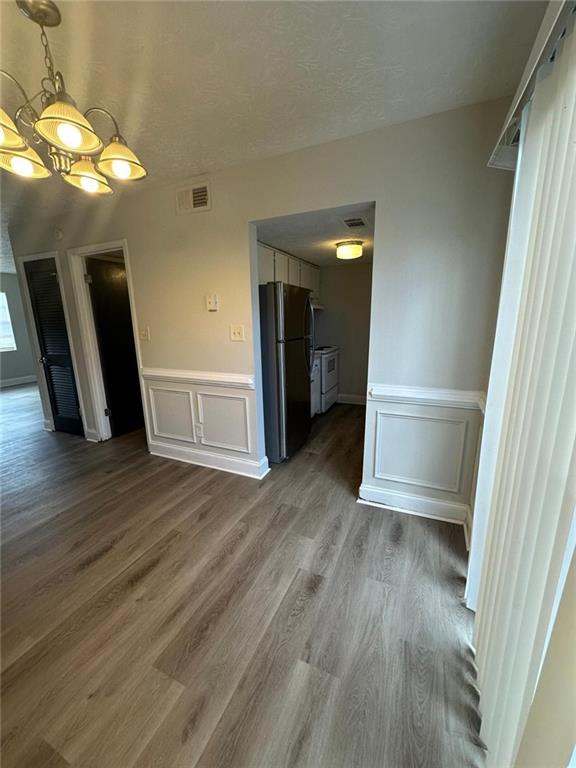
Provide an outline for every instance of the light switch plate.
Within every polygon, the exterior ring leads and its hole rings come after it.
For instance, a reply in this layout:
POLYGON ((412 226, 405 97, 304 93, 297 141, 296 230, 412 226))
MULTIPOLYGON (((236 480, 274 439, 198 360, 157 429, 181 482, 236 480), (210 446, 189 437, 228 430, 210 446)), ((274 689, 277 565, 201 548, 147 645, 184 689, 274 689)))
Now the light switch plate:
POLYGON ((142 328, 140 328, 139 333, 139 337, 141 341, 150 341, 151 336, 150 333, 150 327, 147 325, 142 328))
POLYGON ((219 309, 219 298, 217 294, 210 294, 206 296, 206 307, 209 312, 217 312, 219 309))
POLYGON ((245 325, 234 324, 230 326, 230 339, 233 341, 245 341, 245 325))

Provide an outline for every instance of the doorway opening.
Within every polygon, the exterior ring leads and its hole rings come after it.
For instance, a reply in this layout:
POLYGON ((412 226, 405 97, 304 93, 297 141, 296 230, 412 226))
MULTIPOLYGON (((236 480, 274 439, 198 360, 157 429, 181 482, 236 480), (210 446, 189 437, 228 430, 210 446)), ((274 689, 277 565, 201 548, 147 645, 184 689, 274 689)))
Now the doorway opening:
POLYGON ((68 321, 61 291, 61 282, 56 255, 48 254, 22 259, 22 270, 25 288, 24 296, 34 327, 31 342, 39 364, 40 394, 44 402, 44 412, 50 414, 44 426, 51 430, 65 432, 84 437, 85 431, 80 396, 77 384, 73 355, 68 332, 68 321))
POLYGON ((96 424, 101 441, 144 428, 144 415, 127 270, 123 246, 111 249, 94 247, 69 252, 72 281, 78 309, 80 330, 96 424))
POLYGON ((375 204, 370 202, 255 221, 256 242, 252 278, 259 288, 256 292, 260 322, 260 351, 264 430, 267 457, 271 463, 282 463, 310 444, 326 424, 347 414, 359 430, 358 441, 362 441, 367 384, 375 204), (360 241, 362 256, 352 259, 336 258, 337 243, 360 241))
POLYGON ((0 271, 0 413, 2 425, 0 438, 6 451, 10 451, 8 446, 27 439, 43 427, 43 418, 39 392, 37 368, 40 355, 35 353, 26 321, 25 312, 15 267, 12 271, 0 271))

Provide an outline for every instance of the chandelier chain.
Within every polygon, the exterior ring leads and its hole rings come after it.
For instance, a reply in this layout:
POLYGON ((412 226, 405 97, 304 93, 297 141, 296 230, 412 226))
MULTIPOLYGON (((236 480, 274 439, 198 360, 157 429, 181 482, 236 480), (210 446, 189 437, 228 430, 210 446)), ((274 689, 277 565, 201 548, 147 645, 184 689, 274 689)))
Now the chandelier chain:
POLYGON ((43 26, 41 26, 41 33, 40 37, 42 44, 44 48, 44 61, 46 68, 48 72, 48 76, 55 88, 55 81, 54 66, 48 39, 43 26))

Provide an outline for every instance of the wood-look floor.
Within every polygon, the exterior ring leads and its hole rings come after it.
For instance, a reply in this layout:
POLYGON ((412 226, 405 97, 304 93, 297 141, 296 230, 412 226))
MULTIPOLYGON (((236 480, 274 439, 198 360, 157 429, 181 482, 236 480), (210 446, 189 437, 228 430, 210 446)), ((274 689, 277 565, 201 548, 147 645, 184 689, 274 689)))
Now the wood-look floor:
POLYGON ((461 528, 356 504, 361 465, 363 409, 338 405, 316 423, 310 443, 288 464, 275 467, 262 482, 149 456, 141 432, 96 445, 70 435, 42 432, 37 392, 28 387, 1 391, 3 459, 3 700, 2 765, 6 768, 354 768, 463 768, 482 764, 472 657, 469 646, 472 619, 462 604, 466 557, 461 528))

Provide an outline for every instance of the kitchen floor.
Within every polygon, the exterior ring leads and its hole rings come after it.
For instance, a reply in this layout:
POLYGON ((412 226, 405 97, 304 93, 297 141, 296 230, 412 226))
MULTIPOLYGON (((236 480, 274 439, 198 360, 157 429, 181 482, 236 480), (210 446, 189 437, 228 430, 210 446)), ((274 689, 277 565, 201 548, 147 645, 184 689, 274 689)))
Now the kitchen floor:
POLYGON ((142 432, 95 445, 70 435, 42 432, 30 411, 40 406, 31 396, 27 418, 18 430, 18 408, 2 391, 3 421, 3 768, 96 768, 231 768, 297 766, 312 768, 460 768, 483 765, 471 648, 471 614, 462 606, 466 561, 462 528, 356 504, 356 492, 360 479, 364 411, 361 407, 338 405, 316 421, 309 444, 289 463, 275 467, 262 482, 149 456, 142 432))

